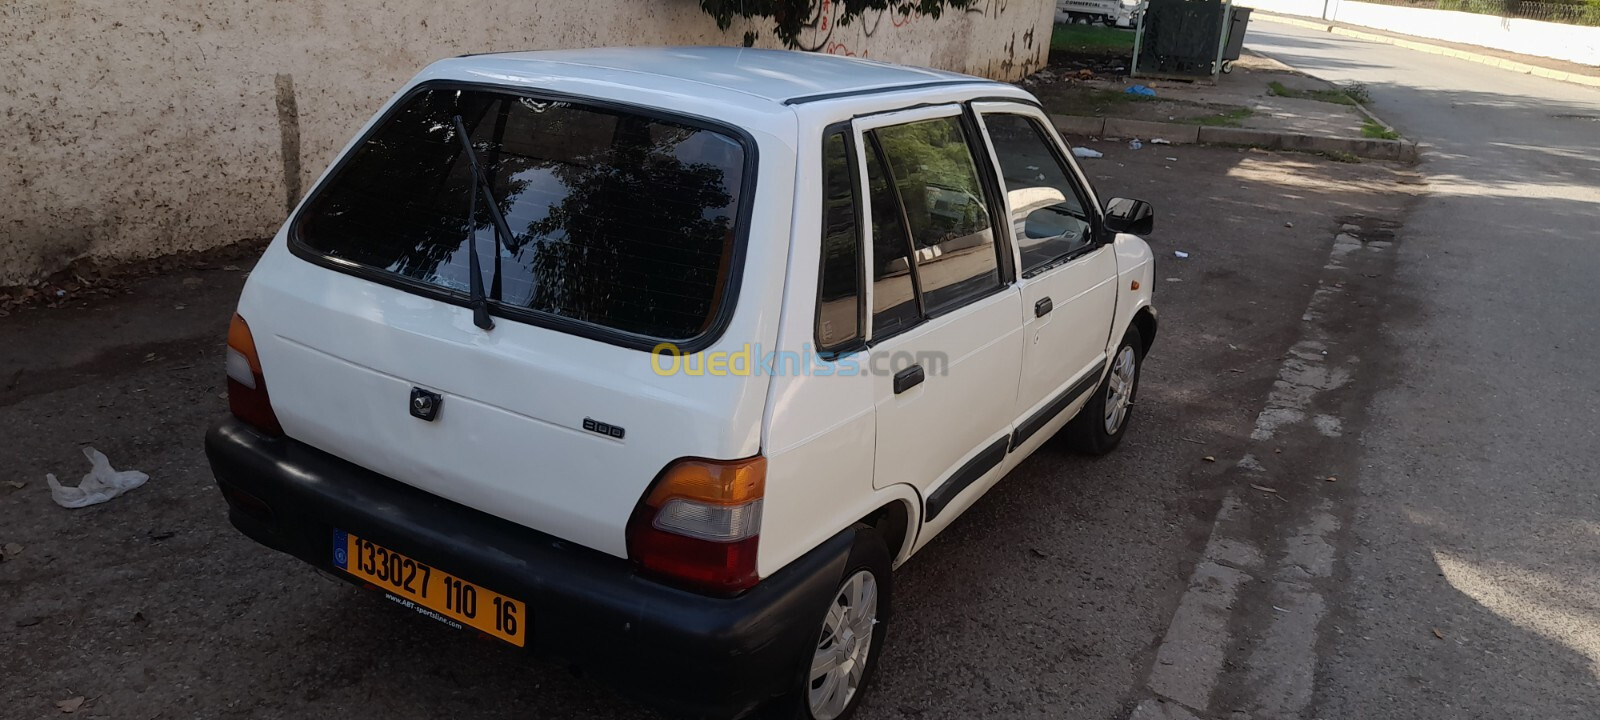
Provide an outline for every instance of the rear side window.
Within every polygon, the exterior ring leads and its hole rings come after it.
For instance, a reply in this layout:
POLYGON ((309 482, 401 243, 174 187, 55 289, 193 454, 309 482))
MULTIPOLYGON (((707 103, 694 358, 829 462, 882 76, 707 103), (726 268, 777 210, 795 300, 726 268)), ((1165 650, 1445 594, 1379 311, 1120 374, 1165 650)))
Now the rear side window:
POLYGON ((712 331, 730 287, 747 162, 745 146, 729 134, 689 123, 563 100, 546 100, 494 90, 434 87, 411 96, 371 134, 308 203, 294 225, 297 241, 316 253, 465 299, 469 284, 467 242, 476 243, 492 305, 501 314, 538 321, 542 316, 566 319, 654 339, 684 341, 712 331), (460 114, 513 236, 496 251, 495 232, 482 202, 469 222, 470 173, 452 122, 460 114))
POLYGON ((860 339, 860 245, 854 172, 855 158, 842 130, 828 133, 823 142, 822 194, 822 237, 817 326, 818 349, 826 351, 844 347, 860 339))

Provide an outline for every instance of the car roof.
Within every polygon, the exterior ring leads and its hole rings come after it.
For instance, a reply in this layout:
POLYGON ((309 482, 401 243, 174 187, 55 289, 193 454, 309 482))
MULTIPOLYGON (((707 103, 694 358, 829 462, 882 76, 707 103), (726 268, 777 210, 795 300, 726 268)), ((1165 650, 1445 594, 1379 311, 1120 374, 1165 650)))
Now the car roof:
POLYGON ((434 70, 478 76, 507 73, 530 80, 539 75, 557 75, 576 80, 592 80, 678 94, 694 94, 710 87, 741 94, 753 100, 789 105, 847 96, 956 84, 999 85, 1003 84, 963 74, 811 52, 710 46, 634 48, 630 47, 497 53, 465 56, 437 63, 434 70))

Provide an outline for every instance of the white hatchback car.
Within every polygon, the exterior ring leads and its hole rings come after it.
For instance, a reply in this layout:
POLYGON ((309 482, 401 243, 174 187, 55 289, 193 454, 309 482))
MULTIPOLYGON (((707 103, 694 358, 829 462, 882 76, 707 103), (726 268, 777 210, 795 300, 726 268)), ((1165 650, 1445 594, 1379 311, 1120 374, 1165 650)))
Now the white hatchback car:
POLYGON ((853 713, 885 643, 893 567, 906 561, 1053 434, 1092 454, 1110 451, 1126 431, 1142 360, 1156 332, 1150 248, 1151 209, 1141 201, 1100 203, 1034 98, 1015 86, 949 73, 813 54, 728 48, 590 50, 479 55, 436 62, 407 84, 357 136, 283 226, 248 279, 228 336, 229 417, 208 433, 206 451, 235 526, 255 540, 385 594, 402 608, 518 646, 549 649, 670 708, 697 715, 737 716, 764 705, 795 717, 834 720, 853 713))

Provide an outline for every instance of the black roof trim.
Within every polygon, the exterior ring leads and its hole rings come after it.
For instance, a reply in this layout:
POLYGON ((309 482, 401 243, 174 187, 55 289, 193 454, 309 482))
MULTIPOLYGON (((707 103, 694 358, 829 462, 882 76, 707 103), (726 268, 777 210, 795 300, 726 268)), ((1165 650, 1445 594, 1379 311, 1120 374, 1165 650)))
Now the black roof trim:
POLYGON ((866 95, 880 94, 937 87, 959 85, 990 85, 999 84, 994 81, 977 78, 967 79, 933 81, 876 87, 792 97, 783 101, 783 105, 790 106, 841 98, 866 95))

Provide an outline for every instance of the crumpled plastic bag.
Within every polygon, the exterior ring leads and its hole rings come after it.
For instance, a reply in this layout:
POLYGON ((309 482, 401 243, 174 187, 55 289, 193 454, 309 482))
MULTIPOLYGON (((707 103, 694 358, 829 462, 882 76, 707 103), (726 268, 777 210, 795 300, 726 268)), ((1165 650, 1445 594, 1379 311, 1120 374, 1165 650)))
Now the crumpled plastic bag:
POLYGON ((1075 157, 1082 158, 1099 158, 1103 157, 1103 153, 1090 148, 1078 146, 1074 146, 1071 151, 1075 157))
POLYGON ((91 447, 82 448, 83 453, 92 465, 91 471, 84 475, 78 487, 63 486, 53 474, 47 474, 46 478, 51 490, 53 500, 63 508, 75 509, 103 503, 144 484, 148 479, 148 475, 138 471, 118 471, 112 468, 106 455, 91 447))

